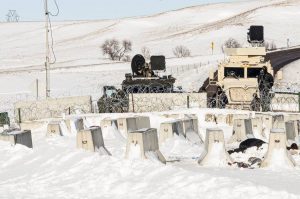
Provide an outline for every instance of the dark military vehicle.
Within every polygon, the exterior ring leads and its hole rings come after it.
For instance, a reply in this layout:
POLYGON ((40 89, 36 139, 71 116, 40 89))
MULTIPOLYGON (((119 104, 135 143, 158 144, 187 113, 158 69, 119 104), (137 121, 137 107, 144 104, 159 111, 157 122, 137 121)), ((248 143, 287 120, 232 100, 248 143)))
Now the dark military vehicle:
POLYGON ((125 74, 125 79, 122 83, 122 90, 127 93, 169 93, 173 92, 173 86, 175 82, 175 78, 170 75, 159 77, 158 72, 166 70, 165 56, 152 56, 150 59, 150 63, 146 63, 145 58, 141 55, 135 55, 132 60, 131 64, 132 74, 125 74))
POLYGON ((151 56, 150 63, 147 63, 145 59, 142 55, 138 54, 133 57, 131 64, 132 73, 125 74, 125 80, 121 83, 122 89, 117 89, 113 86, 105 86, 103 89, 103 95, 98 101, 99 112, 102 113, 107 112, 111 113, 116 112, 128 112, 128 95, 131 93, 170 93, 174 92, 174 84, 176 79, 170 75, 166 75, 162 76, 159 75, 160 72, 165 72, 166 68, 165 56, 151 56))

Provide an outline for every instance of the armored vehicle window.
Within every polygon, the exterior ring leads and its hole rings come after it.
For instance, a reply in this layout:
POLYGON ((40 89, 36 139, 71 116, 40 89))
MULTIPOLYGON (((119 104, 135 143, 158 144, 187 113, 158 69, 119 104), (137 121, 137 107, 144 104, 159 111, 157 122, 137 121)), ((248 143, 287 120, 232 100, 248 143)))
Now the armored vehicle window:
POLYGON ((244 78, 244 68, 240 67, 227 67, 225 68, 224 69, 224 77, 242 78, 244 78))
POLYGON ((257 78, 260 72, 261 68, 247 68, 247 77, 250 78, 257 78))

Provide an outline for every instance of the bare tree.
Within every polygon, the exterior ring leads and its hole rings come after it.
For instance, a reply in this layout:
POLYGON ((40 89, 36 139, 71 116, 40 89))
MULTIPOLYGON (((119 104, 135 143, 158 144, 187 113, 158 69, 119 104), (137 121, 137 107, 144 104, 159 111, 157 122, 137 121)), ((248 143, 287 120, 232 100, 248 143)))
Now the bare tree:
POLYGON ((191 56, 191 51, 186 47, 182 45, 178 45, 180 46, 176 46, 173 50, 173 54, 178 58, 184 57, 188 57, 191 56))
POLYGON ((224 49, 225 48, 237 48, 241 47, 241 45, 237 40, 233 38, 229 38, 229 39, 225 41, 222 47, 223 47, 223 51, 224 49))
POLYGON ((150 60, 151 54, 150 49, 148 47, 144 46, 143 48, 142 46, 141 52, 143 56, 144 56, 146 60, 150 60))
POLYGON ((132 51, 132 42, 128 40, 123 40, 123 41, 121 46, 120 43, 118 40, 114 39, 109 39, 104 42, 101 47, 103 54, 104 55, 108 55, 111 60, 119 60, 119 61, 127 55, 125 54, 131 51, 132 51))
POLYGON ((274 41, 270 42, 267 42, 267 40, 264 44, 265 47, 267 51, 276 50, 277 48, 277 47, 274 41))

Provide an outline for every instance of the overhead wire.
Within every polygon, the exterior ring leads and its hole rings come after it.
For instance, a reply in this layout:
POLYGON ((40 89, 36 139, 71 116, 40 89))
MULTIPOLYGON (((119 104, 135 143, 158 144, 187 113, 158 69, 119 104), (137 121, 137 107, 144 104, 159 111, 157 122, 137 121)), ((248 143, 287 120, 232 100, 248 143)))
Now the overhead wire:
POLYGON ((56 57, 54 49, 54 43, 53 34, 52 25, 50 17, 51 16, 55 17, 59 15, 60 11, 59 7, 56 0, 53 0, 54 3, 56 7, 57 11, 54 15, 52 12, 48 12, 49 16, 48 18, 49 26, 49 30, 51 38, 51 50, 53 57, 54 60, 51 62, 49 63, 51 64, 55 64, 57 60, 56 61, 56 57))

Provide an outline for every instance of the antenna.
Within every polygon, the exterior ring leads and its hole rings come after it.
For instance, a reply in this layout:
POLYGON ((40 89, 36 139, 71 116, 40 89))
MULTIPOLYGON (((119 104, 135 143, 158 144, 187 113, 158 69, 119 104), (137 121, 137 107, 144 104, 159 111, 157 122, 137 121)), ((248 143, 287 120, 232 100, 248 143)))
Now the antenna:
POLYGON ((49 23, 48 25, 49 19, 48 2, 48 0, 44 0, 45 16, 45 20, 46 38, 46 58, 45 62, 46 78, 46 98, 49 98, 50 96, 50 55, 49 38, 49 23))

